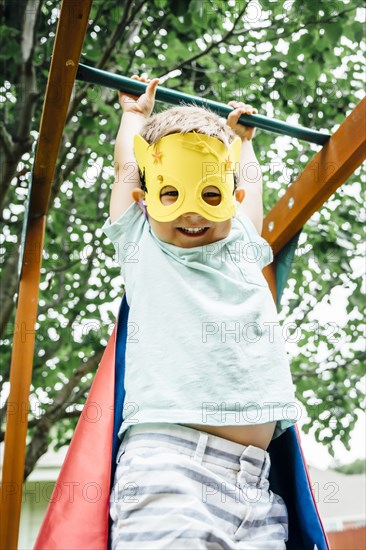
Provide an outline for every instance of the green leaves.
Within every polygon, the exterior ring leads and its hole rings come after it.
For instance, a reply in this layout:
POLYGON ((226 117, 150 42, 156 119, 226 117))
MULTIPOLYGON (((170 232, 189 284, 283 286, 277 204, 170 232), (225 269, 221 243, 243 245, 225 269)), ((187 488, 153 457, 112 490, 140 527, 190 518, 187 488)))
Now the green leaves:
POLYGON ((170 10, 176 17, 183 16, 188 12, 190 4, 190 0, 170 0, 169 4, 169 8, 170 10))
POLYGON ((366 471, 366 463, 364 459, 358 459, 356 460, 350 464, 340 465, 335 467, 334 470, 348 475, 355 475, 364 474, 366 471))
POLYGON ((306 63, 304 68, 305 76, 306 80, 311 84, 315 84, 317 81, 320 75, 321 71, 321 66, 316 62, 309 62, 311 63, 306 63))
POLYGON ((330 47, 334 47, 339 45, 340 38, 344 32, 342 23, 340 22, 332 22, 332 23, 324 25, 326 41, 327 39, 330 43, 330 47))

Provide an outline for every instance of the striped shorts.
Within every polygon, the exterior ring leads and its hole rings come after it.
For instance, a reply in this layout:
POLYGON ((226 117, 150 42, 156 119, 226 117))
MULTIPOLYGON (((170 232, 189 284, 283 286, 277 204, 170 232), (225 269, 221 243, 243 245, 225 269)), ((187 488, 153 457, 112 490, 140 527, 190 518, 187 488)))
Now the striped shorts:
POLYGON ((195 549, 255 550, 286 549, 285 542, 288 537, 288 516, 284 500, 269 489, 270 458, 268 452, 253 446, 245 446, 205 432, 177 424, 161 423, 133 425, 126 431, 117 456, 117 467, 113 486, 110 497, 110 514, 112 519, 111 538, 111 550, 122 549, 150 550, 157 549, 181 550, 195 549))

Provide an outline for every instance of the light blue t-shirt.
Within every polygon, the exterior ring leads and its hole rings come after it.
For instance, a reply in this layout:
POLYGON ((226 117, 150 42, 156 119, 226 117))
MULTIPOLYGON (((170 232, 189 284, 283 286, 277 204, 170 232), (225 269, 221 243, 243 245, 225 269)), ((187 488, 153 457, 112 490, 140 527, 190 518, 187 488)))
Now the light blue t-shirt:
POLYGON ((282 334, 274 301, 261 269, 273 260, 271 247, 257 232, 249 218, 242 216, 233 218, 231 232, 226 238, 208 245, 191 248, 182 248, 159 240, 138 205, 134 203, 114 224, 108 219, 102 228, 114 245, 125 283, 126 299, 130 308, 126 352, 125 399, 120 436, 130 425, 143 422, 162 422, 211 425, 250 425, 278 421, 274 438, 296 421, 299 414, 282 334))

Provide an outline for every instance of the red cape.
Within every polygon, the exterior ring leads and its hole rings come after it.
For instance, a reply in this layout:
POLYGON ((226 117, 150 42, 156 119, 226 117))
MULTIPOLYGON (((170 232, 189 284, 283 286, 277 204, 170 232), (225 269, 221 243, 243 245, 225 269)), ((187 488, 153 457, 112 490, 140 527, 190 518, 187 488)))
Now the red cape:
POLYGON ((55 487, 39 534, 35 544, 35 550, 78 550, 106 550, 108 546, 109 516, 109 499, 112 461, 111 463, 114 416, 114 366, 116 331, 115 327, 96 374, 87 400, 81 415, 55 487))

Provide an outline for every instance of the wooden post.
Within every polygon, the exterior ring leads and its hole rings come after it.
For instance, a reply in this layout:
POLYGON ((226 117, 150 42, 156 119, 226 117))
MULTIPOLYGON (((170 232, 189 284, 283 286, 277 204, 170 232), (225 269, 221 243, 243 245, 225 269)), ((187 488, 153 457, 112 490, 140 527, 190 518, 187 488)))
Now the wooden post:
POLYGON ((266 279, 274 301, 276 305, 277 303, 277 299, 276 280, 275 259, 270 265, 266 266, 263 270, 263 275, 264 275, 266 279))
POLYGON ((17 546, 25 459, 25 444, 27 428, 27 418, 34 349, 35 334, 34 330, 37 313, 41 263, 46 216, 52 181, 69 103, 89 18, 92 0, 63 0, 56 36, 40 127, 40 134, 35 159, 28 222, 19 287, 10 375, 10 392, 8 400, 4 456, 1 493, 1 550, 16 550, 17 546))
POLYGON ((24 475, 25 445, 27 426, 29 391, 31 382, 38 297, 44 233, 46 215, 33 220, 29 224, 23 259, 23 271, 19 286, 18 301, 15 322, 10 373, 10 392, 7 407, 4 459, 2 475, 1 500, 1 549, 17 549, 17 544, 23 480, 24 475))

